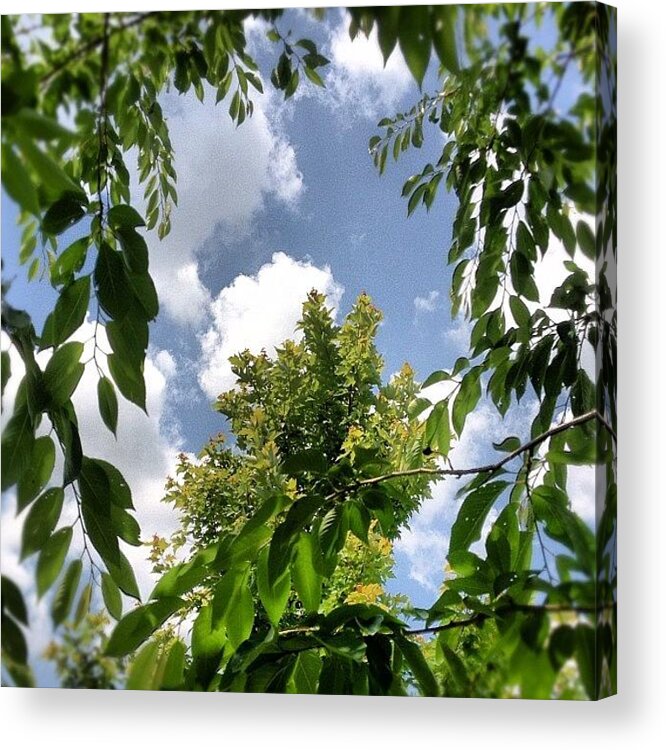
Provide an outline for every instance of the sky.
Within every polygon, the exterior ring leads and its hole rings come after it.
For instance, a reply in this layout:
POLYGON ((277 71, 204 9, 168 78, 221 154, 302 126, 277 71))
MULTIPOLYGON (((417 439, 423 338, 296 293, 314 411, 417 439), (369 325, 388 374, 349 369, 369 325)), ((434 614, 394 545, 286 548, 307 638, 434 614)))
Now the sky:
MULTIPOLYGON (((429 128, 423 148, 409 150, 380 177, 366 148, 380 118, 410 108, 421 96, 397 49, 385 67, 375 38, 350 40, 342 11, 332 10, 325 23, 315 23, 301 11, 288 11, 279 28, 314 39, 329 60, 325 90, 303 84, 289 103, 267 83, 264 96, 255 95, 255 116, 236 129, 223 103, 215 107, 214 95, 201 105, 193 96, 165 95, 162 101, 177 159, 179 205, 172 217, 172 232, 163 242, 148 234, 151 267, 161 302, 161 313, 153 325, 147 363, 148 417, 132 404, 121 403, 117 441, 101 425, 97 411, 95 373, 87 371, 75 395, 85 453, 111 460, 125 475, 132 488, 144 537, 172 532, 178 523, 171 509, 161 502, 166 477, 173 472, 178 452, 197 453, 209 437, 224 429, 224 419, 210 407, 218 393, 234 385, 227 358, 241 349, 267 350, 292 336, 307 292, 314 287, 325 293, 340 322, 362 290, 368 293, 385 316, 377 337, 386 380, 408 360, 421 381, 434 370, 449 367, 466 349, 468 327, 464 321, 451 319, 448 298, 450 275, 446 260, 456 199, 441 189, 432 211, 418 210, 409 220, 401 189, 405 179, 439 156, 444 141, 438 127, 429 128)), ((389 590, 407 594, 418 607, 431 604, 442 581, 449 532, 458 508, 455 481, 440 482, 395 547, 396 569, 389 590)), ((484 402, 468 420, 465 435, 450 457, 457 467, 485 462, 490 441, 511 434, 525 435, 535 406, 528 400, 501 422, 496 412, 484 402)), ((5 280, 11 280, 9 303, 29 309, 38 329, 55 297, 45 284, 28 284, 15 254, 18 237, 15 208, 2 193, 2 245, 5 280)), ((2 498, 2 567, 22 585, 30 588, 32 572, 17 563, 20 525, 13 521, 13 497, 2 498)), ((251 50, 265 74, 276 55, 260 21, 251 21, 246 29, 251 50)), ((587 519, 593 518, 593 476, 576 468, 579 509, 587 519)), ((140 582, 144 594, 152 587, 144 549, 131 549, 131 561, 141 569, 140 582)), ((44 602, 34 611, 42 627, 36 636, 36 651, 50 636, 44 602)), ((549 267, 540 269, 540 285, 550 286, 563 259, 554 253, 549 267)), ((19 380, 14 375, 5 395, 3 425, 19 380)), ((437 72, 431 64, 423 90, 434 91, 437 72)), ((75 337, 84 341, 91 333, 89 321, 75 337)), ((43 664, 39 674, 47 681, 53 677, 43 664)), ((62 247, 77 234, 63 236, 62 247)))

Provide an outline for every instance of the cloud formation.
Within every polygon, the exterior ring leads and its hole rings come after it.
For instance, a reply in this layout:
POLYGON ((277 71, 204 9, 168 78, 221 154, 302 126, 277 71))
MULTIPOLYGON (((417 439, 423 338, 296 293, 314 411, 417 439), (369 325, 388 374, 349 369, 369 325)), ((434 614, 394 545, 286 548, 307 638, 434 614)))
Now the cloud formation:
POLYGON ((402 97, 414 83, 400 51, 396 48, 385 65, 378 43, 376 28, 367 39, 361 32, 352 41, 349 35, 349 16, 345 13, 332 29, 327 53, 332 65, 327 69, 326 82, 327 89, 323 94, 330 105, 341 111, 345 118, 366 117, 372 119, 390 112, 397 107, 402 97))
POLYGON ((172 319, 179 324, 199 325, 206 319, 211 298, 197 264, 197 255, 219 225, 235 237, 244 237, 251 231, 252 219, 263 209, 267 195, 271 195, 288 207, 295 207, 304 188, 303 177, 298 167, 296 152, 285 136, 275 104, 275 95, 270 89, 265 95, 253 95, 255 105, 254 116, 237 128, 228 116, 226 99, 215 106, 215 92, 207 86, 205 102, 201 103, 190 97, 180 97, 174 92, 164 96, 162 103, 168 122, 178 176, 178 206, 172 213, 172 232, 161 242, 153 231, 148 236, 151 254, 151 268, 163 307, 172 319))
POLYGON ((246 349, 256 353, 263 349, 273 354, 276 345, 289 338, 298 340, 299 334, 294 328, 301 316, 302 306, 309 291, 316 289, 326 295, 329 307, 336 311, 344 289, 335 281, 329 266, 317 267, 309 260, 297 260, 282 252, 273 253, 271 261, 262 266, 255 276, 241 275, 221 291, 211 305, 212 325, 200 338, 202 354, 199 370, 199 382, 206 395, 212 399, 235 385, 235 379, 228 361, 229 357, 246 349))

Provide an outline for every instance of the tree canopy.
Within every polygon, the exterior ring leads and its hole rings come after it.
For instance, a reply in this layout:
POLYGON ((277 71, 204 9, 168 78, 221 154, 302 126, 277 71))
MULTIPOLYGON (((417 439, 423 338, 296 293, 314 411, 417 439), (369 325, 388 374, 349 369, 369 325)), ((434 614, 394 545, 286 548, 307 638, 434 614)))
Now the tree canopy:
MULTIPOLYGON (((449 250, 452 313, 470 320, 469 353, 417 383, 410 368, 384 383, 374 337, 381 314, 364 295, 343 323, 336 326, 324 298, 314 292, 304 304, 298 341, 286 341, 276 354, 241 352, 231 360, 237 384, 216 401, 236 440, 231 448, 216 440, 206 448, 203 465, 181 462, 181 478, 167 492, 183 518, 178 560, 152 549, 161 576, 147 600, 127 609, 127 599, 140 599, 136 578, 122 546, 140 544, 130 487, 114 465, 86 453, 72 399, 86 366, 77 333, 89 313, 94 321, 100 428, 117 431, 119 396, 145 409, 144 363, 158 304, 143 228, 166 237, 178 199, 171 141, 159 98, 168 87, 202 100, 211 89, 239 127, 253 112, 252 99, 269 83, 290 98, 301 85, 325 86, 327 61, 310 39, 295 40, 280 30, 281 11, 205 11, 45 15, 40 20, 57 44, 24 39, 20 17, 2 17, 2 183, 20 209, 22 246, 15 249, 31 280, 52 285, 56 301, 41 331, 3 296, 2 328, 25 369, 2 439, 2 491, 15 491, 17 512, 24 514, 22 557, 34 557, 37 595, 57 587, 50 607, 55 628, 73 616, 81 621, 99 588, 108 614, 118 621, 105 644, 105 657, 129 658, 127 687, 241 691, 600 698, 616 691, 616 379, 615 17, 612 8, 586 3, 348 8, 350 35, 376 33, 385 61, 398 47, 419 86, 434 54, 439 67, 439 89, 423 93, 411 110, 382 117, 367 146, 380 174, 434 133, 442 144, 441 156, 404 182, 407 214, 434 209, 441 186, 455 194, 458 203, 449 250), (403 611, 388 600, 350 596, 355 585, 386 580, 372 546, 398 537, 437 479, 468 477, 450 537, 447 573, 440 596, 428 609, 403 611), (498 458, 482 466, 453 466, 448 456, 484 396, 502 418, 524 398, 534 398, 538 408, 524 435, 511 435, 494 445, 498 458), (595 466, 597 518, 592 528, 572 508, 569 466, 595 466), (261 72, 248 52, 243 23, 250 17, 264 19, 277 56, 273 70, 261 72), (566 251, 565 272, 551 296, 543 300, 534 270, 558 248, 566 251), (557 97, 571 67, 578 71, 583 90, 564 112, 557 97), (558 33, 549 50, 534 51, 528 36, 547 17, 558 33), (58 238, 73 225, 86 226, 85 235, 64 249, 58 238), (446 383, 447 396, 433 404, 421 390, 446 383), (130 190, 134 171, 144 192, 145 213, 130 190), (65 505, 77 508, 75 525, 59 525, 65 505), (176 621, 192 627, 183 638, 167 628, 176 621), (71 555, 75 529, 82 542, 81 556, 71 555), (62 460, 63 477, 53 476, 57 457, 62 460), (103 327, 110 351, 98 345, 103 327)), ((3 669, 15 684, 30 685, 27 609, 20 588, 2 576, 3 669)), ((2 351, 2 386, 10 376, 9 351, 2 351)))

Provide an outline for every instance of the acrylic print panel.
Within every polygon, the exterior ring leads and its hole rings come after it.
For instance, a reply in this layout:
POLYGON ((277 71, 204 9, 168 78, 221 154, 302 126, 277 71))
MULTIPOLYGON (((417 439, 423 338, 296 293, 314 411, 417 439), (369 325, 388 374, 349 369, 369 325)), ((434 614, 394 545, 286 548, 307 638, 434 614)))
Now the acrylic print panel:
POLYGON ((2 679, 6 685, 171 690, 595 700, 616 693, 616 416, 615 11, 597 2, 230 11, 134 12, 2 17, 3 306, 2 311, 2 679))

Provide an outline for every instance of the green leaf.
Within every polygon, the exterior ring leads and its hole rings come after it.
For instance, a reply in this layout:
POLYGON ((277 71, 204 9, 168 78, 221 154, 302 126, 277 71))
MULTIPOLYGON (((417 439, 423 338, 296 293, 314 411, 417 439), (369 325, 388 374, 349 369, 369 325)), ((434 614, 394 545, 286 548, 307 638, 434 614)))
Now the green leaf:
POLYGON ((462 550, 467 550, 472 543, 480 538, 483 524, 491 508, 503 490, 507 487, 507 483, 503 481, 486 484, 469 494, 463 502, 451 530, 451 537, 449 549, 449 554, 462 550))
POLYGON ((53 263, 50 270, 51 280, 54 285, 59 285, 68 283, 73 281, 73 274, 81 270, 84 264, 86 258, 87 250, 90 244, 90 236, 85 236, 73 242, 63 251, 59 254, 53 263))
POLYGON ((305 65, 304 69, 306 76, 311 82, 320 87, 324 87, 325 85, 323 80, 316 70, 305 65))
POLYGON ((30 464, 34 442, 34 427, 27 406, 23 406, 19 408, 15 407, 15 411, 2 432, 2 460, 1 464, 2 474, 2 491, 6 490, 20 479, 30 464))
POLYGON ((315 537, 310 533, 302 532, 295 546, 294 557, 291 567, 293 583, 297 593, 307 611, 318 612, 322 591, 322 580, 320 575, 317 571, 320 567, 317 561, 318 553, 315 537))
POLYGON ((44 372, 44 385, 53 404, 61 406, 69 401, 81 378, 85 368, 80 361, 84 348, 83 344, 79 342, 69 342, 56 349, 49 361, 44 372))
POLYGON ((118 355, 114 353, 107 358, 107 362, 111 376, 120 391, 125 398, 138 406, 145 411, 146 409, 146 389, 142 369, 138 372, 125 360, 118 355))
POLYGON ((0 598, 2 606, 3 615, 5 611, 9 613, 19 622, 28 625, 28 618, 27 611, 22 593, 16 584, 11 579, 2 574, 0 581, 0 598))
MULTIPOLYGON (((17 509, 19 513, 33 501, 50 480, 55 464, 55 446, 52 439, 46 435, 34 440, 29 456, 29 470, 24 472, 18 482, 17 509)), ((3 450, 3 460, 7 459, 3 450)))
POLYGON ((102 572, 101 585, 103 600, 109 614, 116 620, 120 620, 122 616, 122 599, 120 590, 110 574, 102 572))
POLYGON ((24 108, 12 117, 12 121, 20 130, 24 134, 29 136, 34 139, 45 141, 59 140, 63 139, 69 141, 75 137, 75 134, 61 125, 53 118, 47 117, 31 108, 24 108))
POLYGON ((597 700, 599 696, 600 676, 601 659, 597 656, 597 639, 595 629, 589 625, 579 624, 576 628, 576 659, 580 675, 588 697, 592 700, 597 700))
POLYGON ((383 10, 377 22, 378 32, 378 40, 385 66, 397 43, 400 24, 400 8, 396 6, 388 6, 381 9, 383 10))
POLYGON ((520 447, 521 443, 519 438, 515 436, 511 436, 506 438, 502 441, 498 443, 493 442, 494 449, 500 451, 510 453, 516 450, 520 447))
POLYGON ((282 464, 282 469, 286 474, 293 475, 307 472, 317 474, 325 474, 329 467, 327 460, 323 453, 319 450, 312 448, 297 452, 286 457, 282 464))
POLYGON ((72 538, 73 532, 71 527, 63 527, 54 533, 43 546, 37 562, 36 577, 38 598, 41 598, 56 580, 63 566, 72 538))
POLYGON ((451 434, 449 416, 448 401, 444 400, 437 403, 428 417, 425 430, 425 444, 436 451, 443 456, 447 456, 450 448, 451 434))
POLYGON ((128 560, 122 552, 119 552, 119 563, 110 563, 107 561, 107 569, 113 580, 125 594, 137 600, 141 598, 137 583, 132 567, 128 560))
POLYGON ((54 235, 58 235, 70 228, 84 217, 86 213, 85 209, 80 200, 80 195, 73 195, 68 193, 51 205, 42 219, 41 226, 42 231, 48 234, 54 235))
POLYGON ((92 596, 93 587, 91 582, 84 586, 78 601, 73 620, 74 627, 78 627, 89 612, 92 596))
POLYGON ((259 598, 272 624, 277 627, 286 607, 291 590, 291 577, 288 568, 273 584, 269 581, 268 570, 268 548, 266 547, 260 552, 257 562, 256 581, 259 598))
POLYGON ((102 467, 93 460, 84 457, 78 482, 81 499, 81 511, 87 534, 92 544, 107 565, 112 564, 118 565, 120 552, 116 532, 113 526, 111 514, 111 486, 108 478, 102 467))
POLYGON ((40 215, 40 208, 36 189, 22 162, 10 146, 2 144, 2 184, 9 196, 23 209, 36 216, 40 215))
POLYGON ((81 559, 75 559, 70 563, 58 589, 55 595, 51 608, 51 614, 54 627, 58 627, 69 615, 79 583, 82 570, 82 563, 81 559))
POLYGON ((457 8, 454 6, 433 7, 432 35, 433 41, 433 45, 442 65, 451 72, 456 74, 460 72, 456 43, 456 22, 457 8))
POLYGON ((125 688, 129 690, 152 690, 156 670, 158 663, 159 645, 157 641, 151 641, 144 646, 133 659, 130 665, 126 684, 125 688))
POLYGON ((512 295, 509 300, 510 309, 517 326, 521 329, 525 329, 529 326, 530 314, 528 309, 525 304, 519 297, 512 295))
POLYGON ((431 50, 431 36, 430 9, 425 6, 405 6, 400 8, 400 19, 398 31, 399 44, 404 56, 407 66, 419 85, 421 85, 429 63, 431 50))
POLYGON ((46 319, 41 340, 41 348, 59 345, 67 339, 83 324, 90 299, 90 276, 86 275, 76 280, 64 287, 59 296, 53 311, 46 319))
POLYGON ((97 390, 99 411, 104 423, 111 432, 116 436, 118 413, 118 403, 114 387, 111 381, 103 375, 98 382, 97 390))
POLYGON ((134 294, 125 270, 125 265, 119 252, 113 250, 105 241, 99 248, 97 261, 95 266, 94 275, 97 298, 102 309, 113 319, 122 319, 129 313, 129 307, 134 299, 134 294))
POLYGON ((78 195, 82 202, 86 201, 85 194, 80 185, 73 181, 56 160, 37 146, 31 140, 22 137, 19 141, 20 148, 24 156, 36 173, 47 195, 53 199, 57 199, 66 193, 72 193, 78 195))
POLYGON ((318 653, 311 651, 305 651, 298 654, 292 677, 295 692, 299 694, 317 694, 319 678, 322 667, 322 660, 318 653))
POLYGON ((21 560, 40 550, 48 540, 55 528, 60 517, 64 500, 64 490, 60 487, 54 487, 47 490, 37 499, 28 512, 22 528, 21 560))
POLYGON ((11 376, 11 359, 8 350, 3 350, 0 355, 0 368, 1 390, 2 397, 4 395, 5 388, 11 376))
POLYGON ((115 657, 127 656, 151 636, 153 632, 163 624, 167 619, 184 605, 183 599, 175 597, 169 597, 144 605, 139 606, 124 616, 116 625, 105 648, 105 655, 115 657))
POLYGON ((450 380, 452 378, 448 372, 440 370, 432 373, 426 379, 421 385, 421 390, 423 390, 434 384, 444 381, 450 380))
POLYGON ((423 695, 427 697, 437 697, 440 693, 437 681, 430 668, 419 646, 405 637, 401 636, 396 639, 396 644, 404 656, 411 671, 418 682, 423 695))
POLYGON ((227 637, 234 649, 249 638, 251 633, 255 615, 252 595, 247 582, 247 568, 229 570, 214 590, 213 601, 212 624, 213 629, 218 629, 221 625, 225 625, 227 637))
POLYGON ((480 372, 476 369, 472 369, 463 377, 459 391, 455 399, 452 411, 452 421, 454 429, 458 436, 461 436, 467 416, 474 410, 481 396, 480 372))
POLYGON ((592 260, 596 259, 596 245, 595 236, 593 231, 587 222, 581 220, 577 222, 576 231, 576 236, 578 244, 581 250, 586 257, 592 260))
POLYGON ((141 216, 132 206, 126 205, 115 205, 109 209, 107 217, 110 226, 114 229, 132 229, 145 226, 145 221, 141 216))
POLYGON ((186 664, 186 645, 179 639, 173 642, 169 650, 164 667, 160 683, 154 687, 169 690, 175 690, 180 688, 183 683, 186 664))
POLYGON ((148 248, 145 239, 137 232, 132 228, 120 228, 116 230, 116 234, 120 242, 125 262, 129 270, 134 273, 143 274, 147 273, 149 265, 149 259, 148 248))
POLYGON ((407 412, 410 420, 416 419, 420 415, 427 409, 432 406, 432 402, 426 398, 416 398, 409 403, 407 412))

